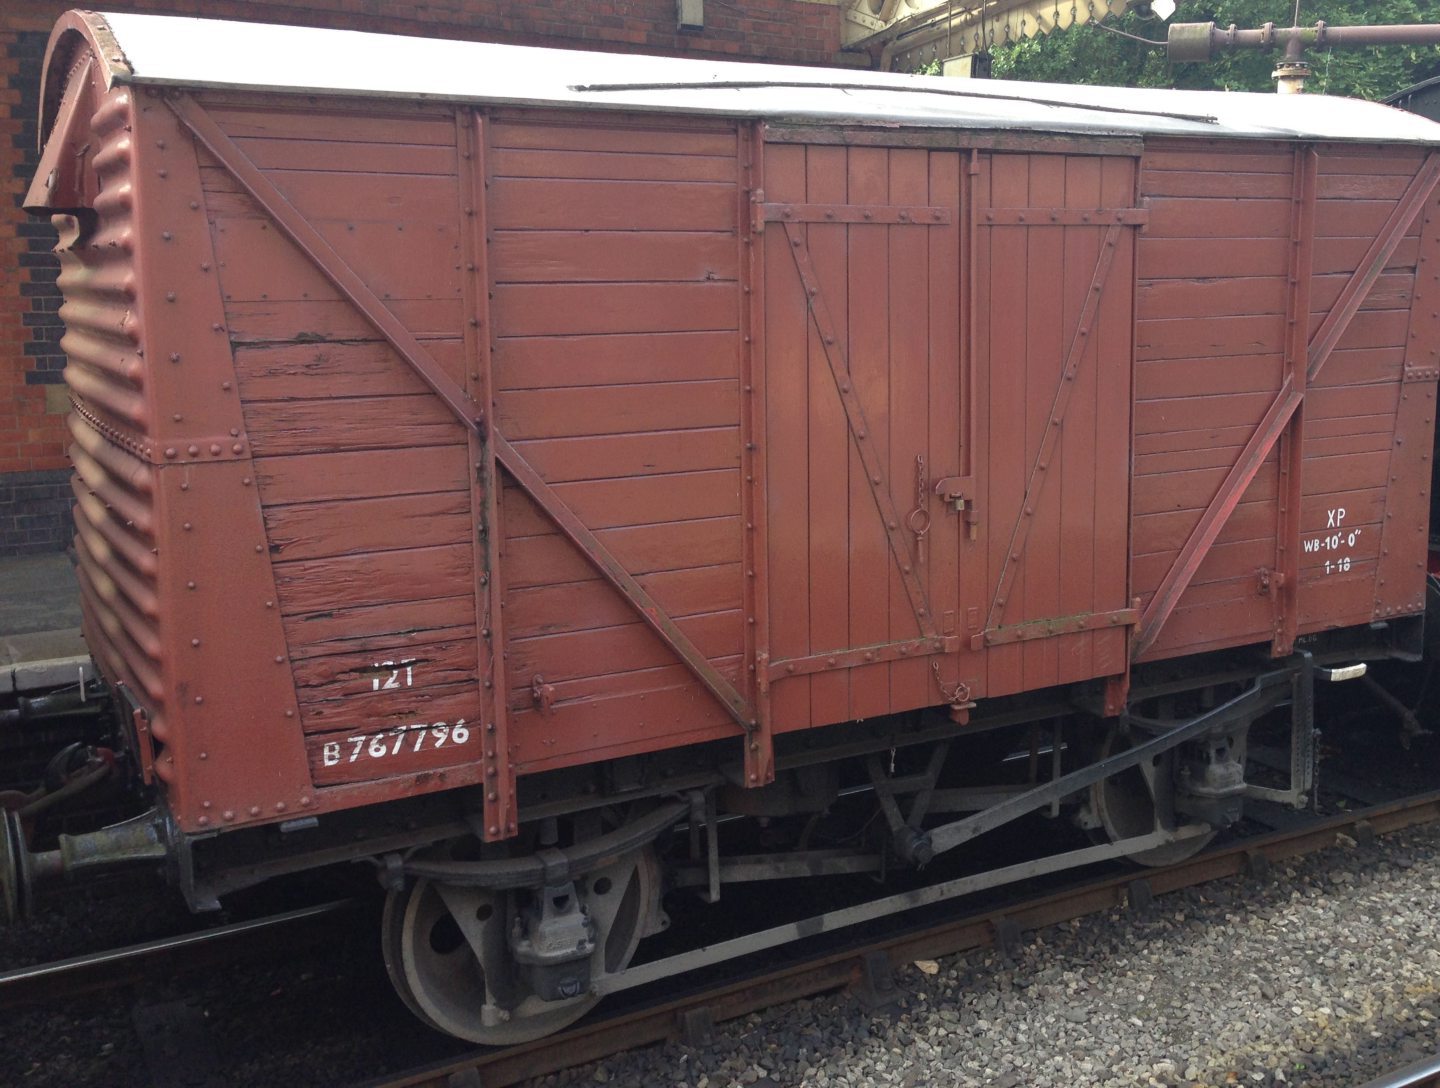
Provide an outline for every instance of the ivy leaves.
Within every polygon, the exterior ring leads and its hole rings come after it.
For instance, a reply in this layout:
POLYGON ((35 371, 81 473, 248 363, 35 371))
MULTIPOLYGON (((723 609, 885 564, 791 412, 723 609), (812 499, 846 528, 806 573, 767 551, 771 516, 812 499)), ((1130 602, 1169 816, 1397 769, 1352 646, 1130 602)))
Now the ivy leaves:
MULTIPOLYGON (((1140 87, 1168 87, 1266 92, 1274 89, 1271 73, 1280 53, 1247 50, 1226 54, 1208 63, 1168 64, 1164 48, 1113 32, 1119 30, 1139 38, 1164 41, 1166 23, 1129 12, 1102 25, 1089 24, 993 49, 993 75, 998 78, 1140 87)), ((1307 56, 1313 71, 1306 91, 1378 100, 1412 84, 1440 74, 1440 47, 1391 46, 1382 48, 1310 51, 1307 56)), ((1335 26, 1440 22, 1440 0, 1301 0, 1299 24, 1312 26, 1318 19, 1335 26)), ((1179 0, 1172 22, 1213 22, 1222 27, 1258 28, 1268 21, 1282 27, 1292 25, 1294 4, 1285 0, 1179 0)))

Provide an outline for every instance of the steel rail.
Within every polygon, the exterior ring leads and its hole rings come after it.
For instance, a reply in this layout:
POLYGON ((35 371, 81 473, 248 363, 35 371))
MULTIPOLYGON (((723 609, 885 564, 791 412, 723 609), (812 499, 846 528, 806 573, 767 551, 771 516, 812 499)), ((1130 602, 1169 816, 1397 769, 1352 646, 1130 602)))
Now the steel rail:
POLYGON ((1374 1079, 1363 1084, 1358 1088, 1429 1088, 1440 1084, 1440 1055, 1435 1055, 1374 1079))
MULTIPOLYGON (((639 1047, 678 1038, 688 1016, 703 1012, 713 1024, 815 994, 862 984, 866 958, 884 954, 891 966, 998 944, 1014 933, 1043 928, 1226 877, 1267 872, 1270 865, 1333 847, 1342 832, 1358 840, 1440 820, 1440 791, 1434 791, 1250 839, 1170 866, 1102 878, 1040 898, 819 956, 815 959, 609 1018, 599 1019, 531 1043, 502 1049, 480 1050, 365 1082, 358 1088, 446 1088, 458 1084, 483 1083, 486 1088, 502 1088, 639 1047)), ((1381 1080, 1364 1088, 1408 1088, 1425 1080, 1381 1080)))
POLYGON ((293 934, 315 922, 356 907, 357 900, 342 899, 255 919, 31 966, 0 973, 0 1009, 54 1000, 71 995, 131 983, 162 967, 189 970, 203 967, 232 956, 236 946, 244 946, 261 935, 271 939, 282 930, 293 934))

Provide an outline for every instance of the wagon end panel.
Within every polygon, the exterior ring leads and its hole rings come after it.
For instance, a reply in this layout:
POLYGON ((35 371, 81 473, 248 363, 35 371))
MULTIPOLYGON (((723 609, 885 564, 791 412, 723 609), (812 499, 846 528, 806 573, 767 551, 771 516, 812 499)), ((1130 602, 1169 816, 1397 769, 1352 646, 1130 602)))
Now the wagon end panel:
POLYGON ((32 191, 31 209, 62 209, 60 258, 69 390, 79 573, 86 637, 104 674, 124 692, 139 766, 146 780, 157 779, 166 805, 182 830, 197 831, 281 817, 314 805, 286 667, 289 659, 278 619, 247 429, 237 398, 196 147, 160 96, 118 85, 87 100, 62 100, 52 137, 72 145, 74 174, 51 169, 32 191))
POLYGON ((54 100, 53 113, 41 123, 47 131, 41 166, 24 202, 28 213, 50 217, 58 236, 60 311, 66 329, 60 343, 68 358, 64 376, 71 407, 67 421, 76 535, 74 540, 84 639, 104 675, 123 690, 136 716, 137 761, 147 782, 156 773, 172 777, 162 742, 173 738, 170 657, 163 642, 160 548, 165 532, 158 495, 162 461, 156 414, 158 375, 151 366, 145 327, 151 300, 142 298, 141 268, 136 252, 140 219, 134 198, 134 136, 138 118, 134 92, 128 88, 105 89, 100 67, 82 33, 73 30, 53 43, 46 89, 54 100))
POLYGON ((499 497, 507 656, 503 682, 518 770, 522 773, 739 734, 738 721, 750 722, 745 595, 747 541, 742 509, 742 415, 741 134, 732 123, 524 114, 498 115, 485 124, 485 172, 495 430, 502 437, 506 485, 499 497))

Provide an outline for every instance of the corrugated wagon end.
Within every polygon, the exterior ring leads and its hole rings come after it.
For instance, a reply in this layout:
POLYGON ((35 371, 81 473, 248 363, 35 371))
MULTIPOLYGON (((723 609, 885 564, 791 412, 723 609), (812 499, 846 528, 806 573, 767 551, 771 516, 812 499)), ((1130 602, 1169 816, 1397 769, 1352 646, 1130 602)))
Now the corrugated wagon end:
MULTIPOLYGON (((57 229, 71 442, 77 563, 85 641, 118 697, 129 756, 156 797, 155 834, 165 839, 304 813, 314 805, 270 561, 205 210, 197 149, 160 94, 128 85, 129 70, 102 17, 72 12, 62 18, 50 41, 42 101, 40 166, 23 202, 28 213, 49 217, 57 229)), ((135 860, 122 846, 116 860, 135 860)))
MULTIPOLYGON (((489 660, 491 551, 475 525, 494 520, 493 497, 476 483, 480 418, 461 368, 466 342, 455 260, 430 259, 456 247, 462 217, 457 143, 469 138, 448 108, 351 114, 351 141, 334 143, 340 162, 308 161, 317 131, 335 120, 223 102, 216 109, 181 90, 137 84, 102 15, 67 13, 52 35, 43 100, 41 164, 24 205, 57 225, 77 534, 75 541, 86 640, 121 709, 119 731, 137 777, 157 804, 147 823, 195 905, 215 902, 192 846, 226 830, 278 823, 283 833, 313 830, 317 814, 488 783, 472 802, 491 839, 516 833, 513 791, 489 660), (352 170, 359 197, 333 222, 334 196, 280 195, 253 159, 326 184, 325 169, 352 170), (312 258, 358 239, 359 261, 387 297, 382 304, 363 282, 329 283, 312 258), (399 166, 405 158, 394 222, 379 223, 363 205, 399 166), (423 348, 387 307, 421 330, 423 348)), ((91 865, 138 861, 129 833, 77 847, 91 865)), ((450 802, 405 817, 411 828, 464 819, 472 800, 450 802)), ((59 874, 58 862, 30 863, 18 830, 6 850, 29 881, 59 874)), ((355 839, 377 834, 336 828, 326 833, 355 839)))
POLYGON ((132 748, 147 781, 153 776, 152 728, 167 736, 167 680, 160 636, 160 562, 149 379, 141 329, 133 175, 133 91, 112 81, 112 65, 124 62, 100 20, 73 12, 61 17, 48 46, 41 97, 39 166, 23 201, 26 213, 49 218, 56 231, 64 335, 61 345, 67 356, 66 380, 72 408, 68 420, 78 568, 85 639, 104 674, 128 695, 137 727, 132 748))

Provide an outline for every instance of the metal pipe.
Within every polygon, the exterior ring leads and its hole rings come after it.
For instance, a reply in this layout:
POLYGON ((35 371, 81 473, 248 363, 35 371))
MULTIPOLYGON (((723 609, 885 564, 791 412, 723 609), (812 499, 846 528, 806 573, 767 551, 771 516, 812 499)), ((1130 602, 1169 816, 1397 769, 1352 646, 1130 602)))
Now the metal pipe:
POLYGON ((1322 21, 1310 27, 1275 28, 1271 23, 1260 29, 1239 29, 1234 25, 1221 29, 1214 23, 1177 23, 1169 27, 1167 41, 1167 58, 1171 63, 1213 60, 1220 53, 1247 48, 1268 50, 1279 46, 1289 48, 1292 42, 1300 48, 1343 48, 1403 44, 1440 44, 1440 24, 1330 27, 1322 21))
POLYGON ((1295 94, 1302 93, 1311 68, 1304 58, 1303 45, 1299 36, 1290 36, 1285 41, 1284 57, 1276 66, 1272 73, 1272 77, 1276 82, 1276 92, 1282 94, 1295 94))
POLYGON ((1440 24, 1420 24, 1331 27, 1321 20, 1312 27, 1277 28, 1269 22, 1259 29, 1239 29, 1233 24, 1222 30, 1213 23, 1180 23, 1170 25, 1167 38, 1167 58, 1170 63, 1210 61, 1223 52, 1251 48, 1269 51, 1277 47, 1284 48, 1284 59, 1278 63, 1273 75, 1280 93, 1299 93, 1310 71, 1303 52, 1308 48, 1350 48, 1387 45, 1440 45, 1440 24))

